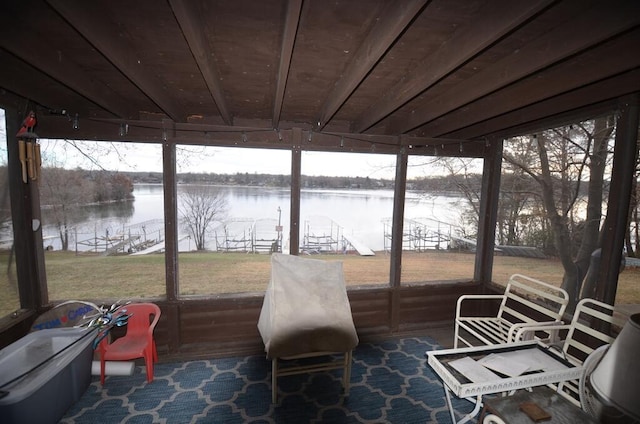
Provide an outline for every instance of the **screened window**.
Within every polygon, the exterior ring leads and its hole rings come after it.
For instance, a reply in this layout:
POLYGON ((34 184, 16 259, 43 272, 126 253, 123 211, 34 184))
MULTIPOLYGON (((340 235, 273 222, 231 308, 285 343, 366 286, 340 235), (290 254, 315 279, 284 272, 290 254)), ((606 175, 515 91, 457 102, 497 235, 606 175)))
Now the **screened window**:
POLYGON ((8 167, 7 142, 4 110, 0 108, 0 271, 0 318, 12 313, 20 308, 20 301, 16 271, 15 256, 13 253, 13 231, 9 188, 8 167))
POLYGON ((260 291, 266 290, 270 275, 270 252, 288 252, 289 244, 290 189, 291 152, 287 150, 278 150, 192 146, 177 146, 177 161, 179 234, 179 295, 198 295, 260 291))
MULTIPOLYGON (((592 265, 597 265, 597 254, 601 228, 607 212, 612 155, 616 122, 613 116, 604 116, 505 141, 504 149, 496 243, 501 255, 495 257, 493 280, 503 284, 514 270, 564 288, 575 298, 594 297, 595 280, 592 265)), ((640 299, 637 282, 640 275, 636 267, 626 267, 619 275, 616 303, 638 303, 640 299)), ((630 219, 625 246, 625 256, 637 256, 637 241, 634 237, 634 229, 638 220, 630 219)), ((637 216, 637 203, 631 205, 630 217, 637 216)))
POLYGON ((438 157, 408 157, 407 188, 404 207, 402 271, 401 282, 407 284, 441 281, 469 280, 473 278, 477 232, 478 213, 482 175, 482 160, 438 157))
POLYGON ((396 159, 395 155, 349 153, 302 152, 302 172, 300 246, 301 254, 323 259, 343 261, 346 282, 348 286, 379 284, 389 284, 390 257, 385 250, 385 222, 393 215, 394 182, 396 159))
POLYGON ((47 282, 50 300, 89 299, 121 299, 165 296, 164 223, 161 146, 152 144, 92 142, 61 140, 41 140, 43 161, 40 188, 47 282))

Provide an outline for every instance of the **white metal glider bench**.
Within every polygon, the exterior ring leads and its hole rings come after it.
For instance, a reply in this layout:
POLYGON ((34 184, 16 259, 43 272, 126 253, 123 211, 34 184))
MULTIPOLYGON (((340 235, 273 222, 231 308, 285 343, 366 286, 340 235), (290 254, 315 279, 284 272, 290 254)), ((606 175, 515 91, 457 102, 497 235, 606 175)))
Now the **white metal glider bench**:
MULTIPOLYGON (((517 337, 518 330, 531 326, 539 326, 543 323, 554 324, 560 324, 569 300, 567 291, 536 279, 519 274, 514 274, 510 278, 503 294, 487 294, 463 295, 457 300, 454 333, 454 348, 458 347, 459 340, 466 346, 491 345, 500 344, 524 340, 517 337), (463 315, 473 302, 488 302, 496 302, 501 301, 496 315, 488 316, 471 316, 463 315)), ((534 337, 535 333, 529 332, 520 335, 534 337)))
POLYGON ((271 258, 271 277, 265 296, 258 324, 258 328, 264 343, 267 357, 272 360, 272 402, 277 403, 277 378, 281 376, 338 369, 343 369, 343 381, 344 394, 348 396, 352 359, 352 351, 359 342, 352 316, 344 279, 342 262, 317 260, 282 254, 273 254, 271 258), (303 364, 304 361, 289 361, 313 357, 325 357, 324 361, 303 364))
MULTIPOLYGON (((582 365, 590 354, 599 347, 605 344, 611 344, 615 338, 614 333, 622 328, 624 324, 623 320, 614 316, 614 307, 605 303, 592 299, 586 298, 579 301, 570 324, 546 325, 535 327, 521 328, 514 337, 527 339, 531 333, 543 333, 548 336, 552 351, 568 361, 576 365, 582 365)), ((551 387, 577 406, 581 406, 579 380, 570 380, 551 387)))

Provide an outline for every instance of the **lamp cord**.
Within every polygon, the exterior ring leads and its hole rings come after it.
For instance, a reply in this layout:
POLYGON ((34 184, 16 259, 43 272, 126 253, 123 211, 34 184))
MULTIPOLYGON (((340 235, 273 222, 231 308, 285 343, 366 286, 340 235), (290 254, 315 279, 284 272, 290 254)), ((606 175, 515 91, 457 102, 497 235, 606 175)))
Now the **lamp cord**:
POLYGON ((587 391, 590 376, 593 372, 600 362, 606 351, 610 346, 606 344, 599 347, 590 354, 585 360, 583 364, 583 372, 579 380, 579 393, 581 408, 592 416, 598 418, 600 411, 597 411, 587 391))

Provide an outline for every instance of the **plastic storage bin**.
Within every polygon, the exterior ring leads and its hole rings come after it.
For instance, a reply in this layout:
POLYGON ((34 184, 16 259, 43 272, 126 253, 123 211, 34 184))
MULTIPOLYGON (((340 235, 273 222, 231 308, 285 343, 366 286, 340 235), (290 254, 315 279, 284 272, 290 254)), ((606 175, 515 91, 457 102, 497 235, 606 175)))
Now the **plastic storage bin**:
POLYGON ((91 366, 93 355, 92 343, 96 333, 92 330, 73 328, 58 328, 38 331, 29 334, 0 351, 0 390, 4 396, 0 399, 0 415, 2 423, 57 423, 64 415, 68 408, 82 396, 91 382, 91 366))

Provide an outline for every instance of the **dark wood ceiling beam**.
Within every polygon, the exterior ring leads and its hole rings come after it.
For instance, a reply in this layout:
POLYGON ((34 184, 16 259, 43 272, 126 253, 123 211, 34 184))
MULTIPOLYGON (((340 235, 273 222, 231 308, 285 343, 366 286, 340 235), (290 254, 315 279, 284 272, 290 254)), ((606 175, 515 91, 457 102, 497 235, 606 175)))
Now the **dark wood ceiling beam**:
POLYGON ((419 133, 436 137, 466 126, 545 100, 627 71, 640 66, 640 55, 634 54, 626 57, 640 45, 640 28, 603 44, 588 52, 543 71, 454 111, 419 128, 419 133))
POLYGON ((217 107, 224 122, 229 125, 233 125, 233 119, 228 109, 227 103, 225 99, 218 70, 213 62, 209 45, 202 30, 203 24, 199 13, 194 7, 194 2, 179 0, 169 0, 170 5, 186 39, 191 51, 210 92, 211 96, 217 107))
MULTIPOLYGON (((236 125, 232 126, 209 124, 204 124, 185 122, 175 123, 175 130, 202 132, 239 133, 262 132, 266 131, 273 132, 273 128, 267 127, 245 126, 240 126, 236 125)), ((164 128, 162 120, 130 120, 116 119, 94 118, 93 120, 100 122, 110 123, 114 125, 127 124, 132 127, 139 127, 160 129, 164 128)))
MULTIPOLYGON (((2 93, 8 90, 21 98, 20 103, 24 104, 24 99, 32 101, 45 109, 54 110, 61 114, 61 109, 66 109, 70 115, 78 113, 82 118, 90 116, 90 110, 99 107, 88 100, 84 100, 78 93, 70 90, 36 68, 27 65, 20 59, 5 50, 0 48, 0 85, 2 93)), ((37 110, 39 124, 40 122, 40 114, 48 111, 37 110)))
POLYGON ((632 92, 640 92, 640 68, 638 68, 566 93, 498 116, 450 133, 446 136, 467 138, 471 137, 494 136, 501 138, 530 133, 554 127, 600 115, 614 110, 617 104, 617 99, 632 92), (585 105, 585 99, 601 99, 601 102, 585 105))
POLYGON ((571 20, 529 43, 497 63, 488 67, 439 96, 430 99, 412 111, 411 115, 405 120, 393 123, 387 131, 394 134, 407 132, 492 92, 515 82, 619 34, 640 23, 640 15, 635 4, 622 0, 607 2, 595 2, 593 6, 571 20))
POLYGON ((324 102, 319 115, 316 120, 317 129, 322 129, 365 78, 379 60, 429 1, 425 0, 404 0, 400 1, 387 2, 386 7, 382 10, 366 38, 353 56, 340 78, 336 81, 332 90, 324 102))
POLYGON ((352 130, 356 132, 363 132, 387 116, 472 58, 489 47, 507 34, 550 5, 553 0, 544 0, 533 2, 529 0, 523 0, 513 1, 508 0, 492 2, 477 15, 468 27, 462 28, 458 31, 432 55, 425 58, 406 75, 402 81, 382 96, 380 100, 369 108, 353 123, 352 130))
POLYGON ((100 4, 88 1, 74 2, 63 0, 46 0, 50 5, 62 16, 91 44, 165 113, 172 119, 178 122, 186 120, 186 114, 181 106, 163 87, 163 83, 156 78, 152 73, 145 68, 136 55, 130 35, 123 33, 118 37, 114 36, 114 24, 104 10, 99 8, 100 4))
MULTIPOLYGON (((347 132, 323 132, 311 131, 296 127, 303 132, 303 150, 333 150, 343 142, 342 151, 362 151, 363 146, 368 147, 370 152, 373 145, 378 153, 380 148, 384 148, 388 152, 391 147, 398 148, 403 147, 417 150, 409 150, 414 154, 424 154, 424 152, 416 149, 428 146, 454 146, 447 150, 457 150, 460 144, 464 144, 466 154, 471 141, 466 139, 420 137, 405 135, 401 137, 386 135, 364 134, 355 134, 347 132)), ((175 132, 175 138, 190 144, 206 144, 214 141, 225 145, 237 147, 260 147, 267 146, 277 148, 285 148, 273 128, 245 127, 189 123, 175 123, 172 128, 175 132)), ((102 130, 108 128, 100 137, 104 140, 123 141, 123 140, 136 141, 156 142, 161 139, 162 129, 167 125, 162 121, 110 119, 105 118, 93 118, 88 121, 94 123, 102 130), (117 130, 121 124, 127 123, 129 131, 125 137, 119 135, 117 130)), ((288 139, 293 128, 280 130, 284 140, 288 139)), ((89 138, 100 138, 97 134, 89 138)))
POLYGON ((280 53, 280 59, 278 72, 276 82, 276 90, 274 98, 274 104, 272 118, 272 124, 274 129, 279 127, 281 113, 286 85, 288 80, 289 70, 302 8, 302 0, 289 0, 287 3, 287 9, 280 53))
MULTIPOLYGON (((11 21, 6 15, 0 14, 0 27, 2 31, 0 38, 0 47, 31 66, 116 116, 124 118, 130 118, 137 117, 137 113, 130 104, 106 86, 98 81, 89 77, 75 61, 65 52, 53 47, 42 37, 33 32, 27 40, 22 34, 25 28, 16 27, 20 22, 11 21), (35 44, 39 48, 34 48, 35 44)), ((33 93, 26 96, 34 100, 43 93, 33 93)))

